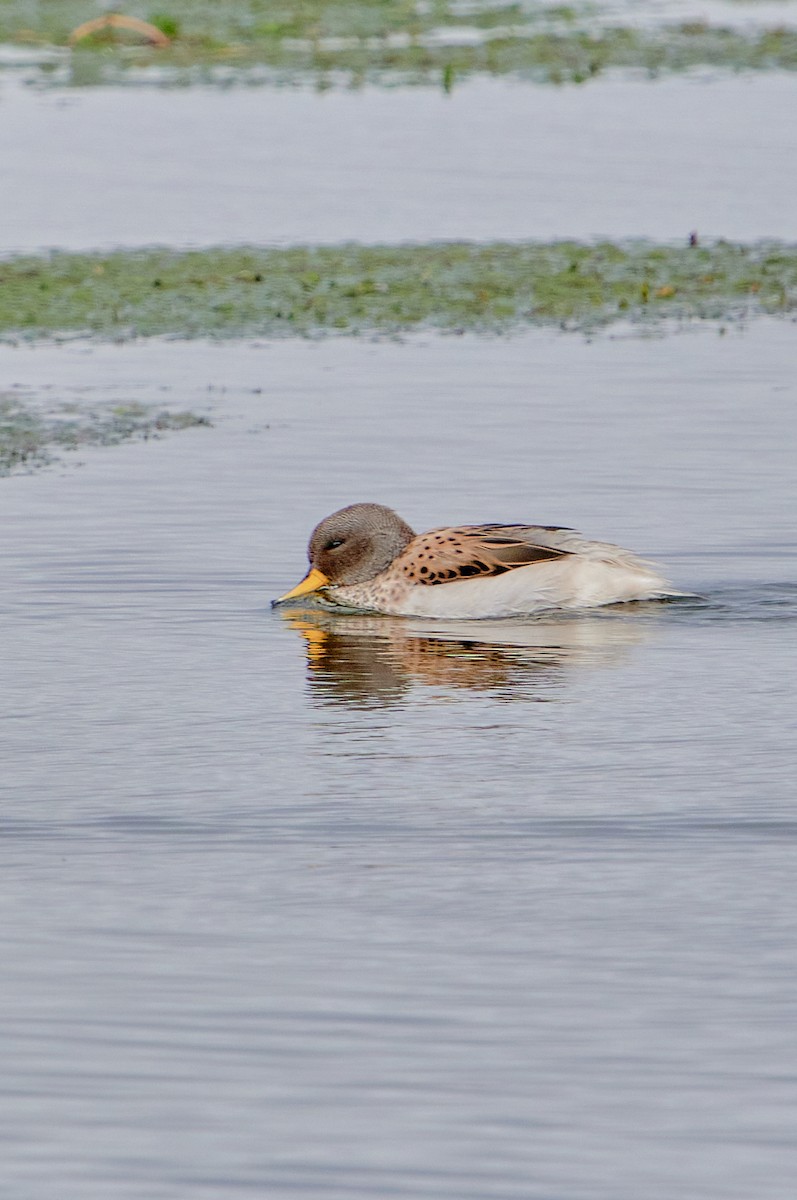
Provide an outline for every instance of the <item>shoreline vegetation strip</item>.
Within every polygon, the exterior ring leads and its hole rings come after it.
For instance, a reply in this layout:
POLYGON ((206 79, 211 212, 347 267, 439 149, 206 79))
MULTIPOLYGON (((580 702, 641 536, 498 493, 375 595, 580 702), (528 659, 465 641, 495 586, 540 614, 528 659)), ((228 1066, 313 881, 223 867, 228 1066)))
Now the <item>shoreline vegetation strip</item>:
POLYGON ((759 314, 789 315, 797 309, 797 245, 769 242, 746 245, 723 242, 671 245, 643 241, 586 243, 564 241, 552 243, 443 243, 391 246, 344 245, 271 249, 244 247, 185 251, 154 249, 77 254, 61 252, 0 260, 0 339, 12 341, 62 335, 86 335, 106 339, 163 336, 180 338, 317 336, 327 334, 396 334, 421 329, 506 333, 532 326, 594 331, 619 320, 653 324, 667 319, 740 321, 759 314))
POLYGON ((466 0, 190 0, 174 0, 150 6, 132 1, 116 10, 147 22, 161 33, 165 46, 142 45, 141 36, 117 27, 102 29, 80 40, 67 52, 70 36, 89 17, 84 0, 4 0, 0 7, 0 42, 33 49, 61 48, 68 58, 48 64, 56 82, 89 85, 142 74, 140 68, 163 68, 165 82, 191 82, 202 69, 268 66, 279 80, 311 78, 320 86, 385 81, 438 82, 449 91, 459 79, 477 73, 524 75, 541 82, 582 83, 615 69, 641 70, 651 75, 707 67, 737 70, 797 70, 797 29, 787 24, 747 29, 713 25, 701 19, 639 27, 602 24, 592 4, 537 5, 466 0))

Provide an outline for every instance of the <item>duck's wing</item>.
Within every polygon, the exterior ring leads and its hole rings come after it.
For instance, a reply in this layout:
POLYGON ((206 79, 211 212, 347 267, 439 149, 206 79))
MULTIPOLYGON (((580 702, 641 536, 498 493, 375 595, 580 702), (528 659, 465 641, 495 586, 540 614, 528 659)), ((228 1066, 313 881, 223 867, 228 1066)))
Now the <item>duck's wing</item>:
POLYGON ((566 556, 570 551, 554 545, 547 545, 537 537, 548 539, 554 531, 542 527, 487 525, 435 529, 415 537, 394 563, 413 584, 439 584, 467 578, 496 576, 520 567, 566 556))

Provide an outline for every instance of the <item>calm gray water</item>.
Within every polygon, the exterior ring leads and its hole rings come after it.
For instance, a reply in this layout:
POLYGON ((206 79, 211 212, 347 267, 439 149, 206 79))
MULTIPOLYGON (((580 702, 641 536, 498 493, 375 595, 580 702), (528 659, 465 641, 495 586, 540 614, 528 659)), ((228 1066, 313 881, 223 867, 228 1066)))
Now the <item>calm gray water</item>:
POLYGON ((797 1169, 795 702, 797 598, 793 509, 797 414, 793 323, 760 322, 743 332, 706 328, 664 338, 555 336, 228 345, 165 343, 0 348, 2 377, 44 399, 145 400, 209 412, 215 427, 80 456, 46 473, 3 480, 0 594, 3 703, 0 1119, 4 1194, 19 1200, 182 1200, 187 1197, 442 1197, 457 1200, 792 1200, 797 1169), (272 613, 267 602, 300 577, 309 528, 340 504, 366 498, 390 503, 419 528, 447 521, 520 520, 566 523, 657 557, 699 600, 549 620, 444 624, 272 613))
POLYGON ((158 244, 174 245, 456 239, 650 238, 683 242, 695 228, 703 236, 749 241, 762 237, 797 240, 797 122, 797 76, 793 73, 668 78, 655 82, 617 77, 583 87, 536 87, 506 79, 475 79, 456 87, 450 97, 433 88, 366 89, 361 92, 254 88, 161 90, 155 87, 36 91, 7 71, 0 78, 0 255, 55 246, 70 249, 158 244))

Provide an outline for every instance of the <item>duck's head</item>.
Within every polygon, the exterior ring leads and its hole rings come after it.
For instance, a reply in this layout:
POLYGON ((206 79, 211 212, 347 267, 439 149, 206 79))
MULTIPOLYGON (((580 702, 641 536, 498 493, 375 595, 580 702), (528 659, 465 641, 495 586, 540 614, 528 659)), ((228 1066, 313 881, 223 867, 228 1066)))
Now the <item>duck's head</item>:
POLYGON ((371 503, 359 503, 344 508, 323 519, 312 532, 308 546, 309 572, 299 584, 274 603, 280 603, 331 586, 356 584, 371 580, 387 568, 415 536, 413 530, 389 507, 371 503))

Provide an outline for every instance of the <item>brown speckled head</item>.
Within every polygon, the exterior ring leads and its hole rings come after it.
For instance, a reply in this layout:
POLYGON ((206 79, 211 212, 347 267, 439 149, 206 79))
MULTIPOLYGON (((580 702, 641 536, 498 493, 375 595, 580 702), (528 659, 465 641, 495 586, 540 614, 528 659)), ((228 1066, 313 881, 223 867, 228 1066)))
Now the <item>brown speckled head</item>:
POLYGON ((361 503, 346 507, 325 518, 314 530, 309 541, 308 556, 311 566, 324 574, 332 585, 351 585, 371 580, 387 568, 415 536, 413 530, 389 507, 371 503, 361 503))

